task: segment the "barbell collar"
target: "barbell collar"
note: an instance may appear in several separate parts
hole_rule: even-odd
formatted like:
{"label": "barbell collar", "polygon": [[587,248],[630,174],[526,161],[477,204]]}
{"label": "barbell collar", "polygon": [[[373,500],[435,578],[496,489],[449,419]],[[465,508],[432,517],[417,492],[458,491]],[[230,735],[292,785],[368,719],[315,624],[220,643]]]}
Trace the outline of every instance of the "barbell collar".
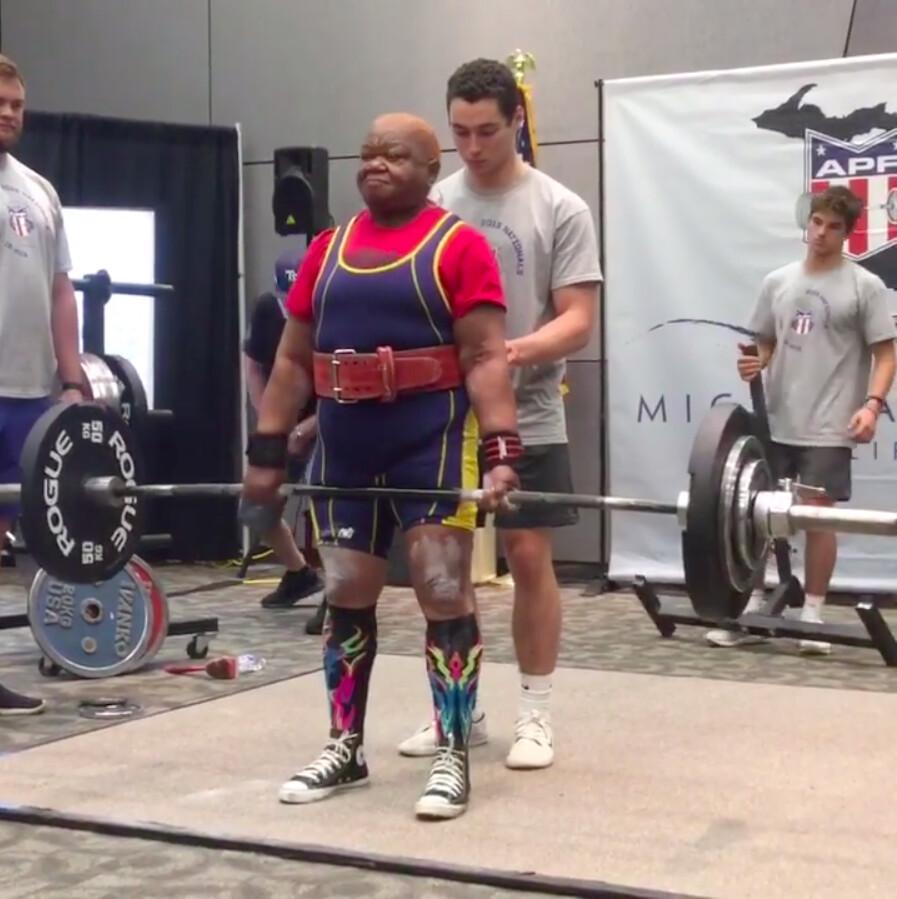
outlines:
{"label": "barbell collar", "polygon": [[764,539],[786,539],[794,535],[795,531],[790,516],[791,509],[795,506],[794,497],[790,491],[776,490],[778,491],[761,491],[756,494],[753,506],[754,527]]}
{"label": "barbell collar", "polygon": [[678,494],[676,506],[676,515],[679,526],[684,530],[687,526],[688,511],[690,495],[688,490],[683,490]]}
{"label": "barbell collar", "polygon": [[759,491],[755,498],[753,511],[755,527],[768,539],[787,539],[803,531],[826,531],[840,533],[851,533],[878,536],[897,536],[897,512],[805,504],[796,503],[792,491]]}
{"label": "barbell collar", "polygon": [[21,495],[21,487],[16,484],[0,484],[0,504],[9,505],[15,504],[19,502]]}

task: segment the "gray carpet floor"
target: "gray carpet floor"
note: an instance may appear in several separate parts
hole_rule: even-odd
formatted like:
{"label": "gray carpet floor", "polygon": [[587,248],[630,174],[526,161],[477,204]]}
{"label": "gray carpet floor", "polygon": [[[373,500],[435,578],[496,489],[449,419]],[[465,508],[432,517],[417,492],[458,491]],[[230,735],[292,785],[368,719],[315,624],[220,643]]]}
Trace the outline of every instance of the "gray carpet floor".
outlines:
{"label": "gray carpet floor", "polygon": [[[0,720],[0,752],[28,755],[31,748],[69,739],[92,730],[130,725],[86,720],[78,715],[78,702],[99,695],[124,696],[142,706],[138,718],[146,719],[253,690],[266,691],[301,675],[302,690],[320,690],[320,639],[304,635],[304,624],[316,603],[288,611],[266,611],[258,606],[259,597],[272,588],[277,571],[255,568],[251,576],[262,583],[240,584],[233,570],[210,566],[168,566],[156,571],[163,585],[171,597],[172,620],[214,615],[220,618],[220,632],[212,643],[211,654],[254,652],[266,657],[266,669],[229,682],[198,676],[173,676],[163,671],[165,663],[186,661],[186,637],[169,638],[156,660],[142,671],[109,681],[86,681],[68,677],[44,678],[37,673],[38,651],[27,629],[0,631],[0,682],[48,699],[48,713],[37,717]],[[827,658],[801,658],[790,640],[736,650],[709,649],[698,628],[680,628],[671,640],[661,639],[636,600],[628,594],[586,595],[582,584],[564,586],[564,635],[560,665],[566,668],[787,687],[814,687],[828,690],[885,694],[897,691],[897,677],[873,651],[839,647]],[[184,871],[184,895],[193,895],[192,871],[215,886],[206,895],[407,895],[496,895],[462,885],[409,880],[374,872],[265,859],[261,870],[271,870],[271,880],[239,877],[240,863],[217,851],[160,845],[126,840],[132,848],[120,849],[148,865],[156,852],[161,871],[172,857],[175,871]],[[5,824],[0,834],[16,852],[4,849],[0,895],[125,895],[139,861],[123,877],[121,891],[110,881],[97,880],[105,851],[115,856],[124,843],[118,838],[56,832],[48,868],[34,853],[45,840],[33,826]],[[386,655],[420,655],[423,621],[408,590],[389,587],[380,604],[380,650]],[[511,593],[506,587],[488,587],[478,590],[489,663],[513,663],[509,626]],[[0,615],[24,611],[24,589],[5,571],[0,586]],[[292,892],[278,892],[278,864],[297,878]],[[832,608],[828,620],[856,621],[850,608]],[[17,858],[21,846],[22,867],[11,875],[6,859]],[[414,727],[425,706],[407,716]],[[85,854],[96,858],[96,865],[81,865]],[[886,615],[895,627],[894,613]]]}
{"label": "gray carpet floor", "polygon": [[[339,899],[344,896],[368,899],[506,899],[519,893],[462,883],[393,874],[362,873],[353,868],[272,858],[241,852],[174,845],[149,840],[124,838],[37,826],[33,827],[0,822],[0,894],[6,899],[118,899],[128,896],[155,899],[282,899],[286,897],[308,897],[312,899]],[[537,899],[543,894],[527,893]]]}

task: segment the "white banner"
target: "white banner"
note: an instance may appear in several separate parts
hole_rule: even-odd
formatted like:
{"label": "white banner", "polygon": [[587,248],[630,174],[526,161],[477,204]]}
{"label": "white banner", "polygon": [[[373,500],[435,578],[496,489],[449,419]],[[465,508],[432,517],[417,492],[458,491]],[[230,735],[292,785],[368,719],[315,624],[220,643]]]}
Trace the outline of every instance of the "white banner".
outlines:
{"label": "white banner", "polygon": [[[604,83],[605,192],[610,489],[616,495],[673,500],[687,485],[687,459],[697,423],[715,401],[737,401],[750,408],[749,392],[734,369],[738,343],[752,311],[762,278],[771,270],[805,255],[804,235],[794,212],[800,194],[841,182],[866,198],[867,209],[846,249],[850,256],[881,276],[893,291],[897,278],[897,54],[739,70],[611,81]],[[637,573],[668,582],[682,582],[679,529],[673,517],[616,513],[612,516],[610,576],[624,581]],[[897,398],[892,394],[874,443],[856,448],[854,456],[852,506],[897,509]],[[897,541],[891,538],[842,535],[833,587],[841,589],[892,589],[897,587]]]}

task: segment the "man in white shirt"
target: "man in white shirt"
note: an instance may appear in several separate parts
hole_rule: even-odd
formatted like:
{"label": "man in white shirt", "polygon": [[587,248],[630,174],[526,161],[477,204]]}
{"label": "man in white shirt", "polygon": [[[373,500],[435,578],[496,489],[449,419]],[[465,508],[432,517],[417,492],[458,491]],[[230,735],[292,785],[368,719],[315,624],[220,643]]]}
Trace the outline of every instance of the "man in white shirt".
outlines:
{"label": "man in white shirt", "polygon": [[[465,167],[436,184],[432,199],[484,233],[498,258],[507,301],[507,350],[515,386],[519,428],[525,452],[517,467],[523,490],[573,492],[562,389],[566,357],[587,345],[597,314],[601,273],[592,212],[584,201],[562,184],[524,162],[517,152],[517,137],[524,120],[518,84],[508,67],[495,60],[479,59],[462,65],[448,81],[447,106],[454,142]],[[550,710],[551,682],[557,659],[561,628],[560,594],[553,566],[551,529],[576,523],[576,509],[556,506],[497,513],[496,520],[515,588],[512,630],[522,684],[514,740],[505,764],[514,769],[549,767],[554,755]],[[431,755],[435,750],[433,725],[427,725],[402,743],[398,750],[405,756]],[[485,715],[475,713],[470,745],[486,742]]]}
{"label": "man in white shirt", "polygon": [[[77,308],[73,288],[67,273],[71,267],[59,198],[51,184],[10,154],[22,134],[25,103],[25,84],[16,64],[0,55],[0,188],[6,209],[0,208],[0,483],[19,483],[21,476],[19,461],[25,438],[40,415],[51,405],[53,395],[60,385],[62,402],[78,402],[82,397],[82,374],[80,369]],[[44,701],[21,696],[0,685],[0,715],[34,714],[43,710]],[[19,514],[16,506],[0,506],[0,535],[7,535]]]}

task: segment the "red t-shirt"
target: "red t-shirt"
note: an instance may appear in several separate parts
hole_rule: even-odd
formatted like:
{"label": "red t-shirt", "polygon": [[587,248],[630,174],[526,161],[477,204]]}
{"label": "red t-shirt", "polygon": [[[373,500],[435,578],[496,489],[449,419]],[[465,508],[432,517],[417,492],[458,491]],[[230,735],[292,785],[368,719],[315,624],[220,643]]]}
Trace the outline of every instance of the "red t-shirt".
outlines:
{"label": "red t-shirt", "polygon": [[[481,302],[506,307],[499,271],[493,252],[485,237],[468,225],[462,223],[451,235],[440,256],[438,272],[454,317],[461,318]],[[357,268],[372,268],[389,263],[413,251],[445,214],[445,210],[436,206],[428,206],[411,222],[398,228],[385,228],[376,224],[366,209],[356,218],[345,249],[345,262]],[[286,299],[286,308],[294,316],[306,322],[313,321],[313,297],[315,285],[335,229],[329,229],[316,236],[310,244]]]}

